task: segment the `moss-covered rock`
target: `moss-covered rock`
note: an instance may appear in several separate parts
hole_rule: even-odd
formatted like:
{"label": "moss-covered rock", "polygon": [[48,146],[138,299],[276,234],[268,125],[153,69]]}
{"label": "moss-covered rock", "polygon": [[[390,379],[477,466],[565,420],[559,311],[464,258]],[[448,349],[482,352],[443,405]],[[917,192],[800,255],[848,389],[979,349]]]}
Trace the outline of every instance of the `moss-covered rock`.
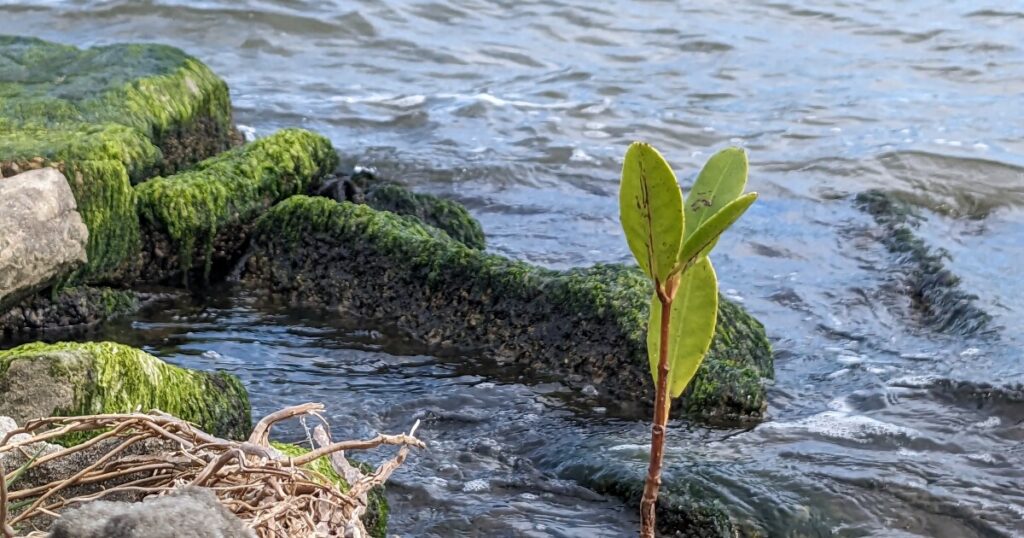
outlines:
{"label": "moss-covered rock", "polygon": [[486,241],[481,224],[459,203],[432,195],[414,192],[399,183],[378,178],[375,174],[366,170],[358,170],[350,175],[340,175],[327,179],[321,187],[317,189],[316,195],[327,197],[339,202],[349,202],[365,204],[376,209],[414,217],[427,224],[444,231],[454,239],[476,249],[484,250]]}
{"label": "moss-covered rock", "polygon": [[104,320],[135,312],[144,301],[156,296],[125,290],[81,286],[64,288],[53,294],[34,295],[0,315],[0,337],[12,335],[30,334],[46,331],[89,327]]}
{"label": "moss-covered rock", "polygon": [[944,250],[931,248],[913,232],[921,218],[913,206],[901,200],[896,194],[875,190],[858,193],[855,199],[856,205],[871,216],[882,229],[879,239],[897,257],[894,267],[914,308],[919,314],[922,322],[938,331],[966,335],[986,331],[992,318],[976,304],[978,297],[963,290],[960,278],[946,267],[944,260],[950,256]]}
{"label": "moss-covered rock", "polygon": [[195,371],[170,365],[142,351],[116,343],[31,343],[0,352],[0,415],[10,416],[20,423],[30,419],[53,415],[66,416],[158,409],[194,423],[210,433],[235,439],[245,438],[251,428],[250,407],[246,390],[235,376],[220,372],[214,373]]}
{"label": "moss-covered rock", "polygon": [[485,248],[485,237],[480,223],[470,215],[464,206],[453,201],[426,194],[416,193],[396,183],[383,183],[367,191],[364,203],[376,209],[415,217],[427,224],[443,230],[454,239],[463,243],[472,248],[481,250]]}
{"label": "moss-covered rock", "polygon": [[199,163],[191,170],[171,176],[152,179],[138,186],[138,211],[144,236],[144,251],[141,275],[146,280],[161,281],[183,273],[187,282],[190,270],[201,269],[204,281],[208,278],[213,263],[234,260],[246,241],[247,232],[254,220],[273,204],[295,194],[306,192],[337,166],[337,156],[328,140],[320,135],[297,129],[288,129]]}
{"label": "moss-covered rock", "polygon": [[[639,270],[614,264],[559,272],[477,251],[414,219],[350,203],[338,203],[328,199],[296,196],[271,209],[259,220],[252,238],[252,251],[243,271],[243,281],[295,299],[339,306],[358,315],[392,322],[429,342],[481,348],[496,357],[557,378],[577,388],[592,384],[603,396],[625,405],[638,401],[652,403],[654,391],[646,361],[645,334],[650,287]],[[722,299],[720,327],[709,354],[682,406],[691,417],[730,421],[760,418],[765,406],[763,377],[772,377],[772,353],[762,326],[740,308]]]}
{"label": "moss-covered rock", "polygon": [[227,85],[203,64],[175,48],[159,45],[114,45],[84,50],[31,38],[0,36],[0,176],[9,176],[24,170],[52,166],[61,170],[68,179],[89,232],[88,263],[76,277],[80,280],[116,280],[127,262],[134,260],[140,246],[132,184],[158,173],[170,173],[230,147],[237,135],[233,127]]}
{"label": "moss-covered rock", "polygon": [[[383,487],[378,487],[371,490],[367,495],[367,510],[362,519],[366,529],[373,538],[386,538],[389,511],[389,507],[384,495]],[[334,469],[327,457],[321,457],[309,464],[308,467],[326,478],[343,492],[348,492],[350,485]],[[271,445],[285,456],[296,457],[307,454],[310,450],[297,445],[272,441]],[[349,460],[353,465],[359,467],[364,474],[374,471],[366,465]]]}

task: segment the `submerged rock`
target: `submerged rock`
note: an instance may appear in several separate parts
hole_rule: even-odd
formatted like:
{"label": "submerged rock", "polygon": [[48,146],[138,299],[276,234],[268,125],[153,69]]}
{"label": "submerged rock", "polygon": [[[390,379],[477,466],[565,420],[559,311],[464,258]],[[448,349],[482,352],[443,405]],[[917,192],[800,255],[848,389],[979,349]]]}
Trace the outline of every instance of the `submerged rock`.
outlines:
{"label": "submerged rock", "polygon": [[113,45],[83,50],[33,38],[0,36],[0,149],[0,177],[13,175],[21,171],[46,167],[57,167],[67,178],[88,231],[87,263],[77,274],[77,280],[90,282],[119,279],[126,264],[135,260],[139,250],[139,232],[133,184],[159,173],[167,174],[229,148],[238,138],[233,125],[227,85],[203,64],[175,48],[159,45]]}
{"label": "submerged rock", "polygon": [[31,343],[0,352],[0,414],[12,417],[19,422],[40,417],[132,412],[138,410],[159,409],[195,424],[214,435],[238,439],[246,437],[251,427],[250,407],[247,393],[238,378],[230,374],[201,372],[173,366],[137,349],[114,343]]}
{"label": "submerged rock", "polygon": [[164,281],[181,274],[188,281],[188,272],[198,269],[202,270],[203,280],[207,280],[214,263],[223,265],[236,260],[247,240],[247,233],[255,219],[272,205],[292,195],[307,192],[337,166],[337,156],[328,140],[321,136],[301,129],[287,129],[199,163],[191,170],[170,176],[152,179],[137,187],[138,209],[144,244],[140,277],[147,281]]}
{"label": "submerged rock", "polygon": [[939,331],[967,335],[985,331],[993,318],[976,304],[978,297],[963,290],[960,278],[946,267],[944,261],[949,255],[943,250],[930,248],[924,241],[915,235],[914,230],[920,217],[911,205],[898,199],[895,195],[877,190],[857,194],[855,201],[859,208],[869,214],[884,231],[879,238],[890,252],[897,255],[896,268],[901,276],[903,287],[924,324]]}
{"label": "submerged rock", "polygon": [[95,501],[66,511],[52,524],[49,538],[134,538],[143,536],[150,538],[255,538],[255,534],[244,526],[241,520],[222,505],[210,490],[196,487],[183,487],[163,496],[147,498],[139,503]]}
{"label": "submerged rock", "polygon": [[65,178],[55,169],[49,168],[22,173],[0,181],[0,312],[31,294],[65,277],[86,262],[86,247],[88,231],[77,210],[75,199]]}
{"label": "submerged rock", "polygon": [[[634,402],[653,403],[654,389],[647,366],[645,335],[650,288],[640,270],[618,265],[603,265],[568,271],[549,270],[472,249],[439,230],[413,219],[359,205],[297,195],[273,208],[259,220],[252,238],[252,249],[241,275],[246,283],[298,300],[338,306],[359,315],[394,323],[428,342],[481,348],[500,359],[558,379],[577,388],[592,384],[601,396],[628,406]],[[720,307],[719,328],[709,354],[681,405],[689,417],[727,421],[759,419],[766,406],[763,378],[773,376],[771,351],[762,326],[740,307],[723,299]]]}
{"label": "submerged rock", "polygon": [[14,335],[33,334],[43,332],[88,328],[102,321],[134,312],[144,303],[158,298],[164,295],[106,288],[82,287],[65,288],[54,294],[40,294],[32,296],[0,315],[0,337]]}

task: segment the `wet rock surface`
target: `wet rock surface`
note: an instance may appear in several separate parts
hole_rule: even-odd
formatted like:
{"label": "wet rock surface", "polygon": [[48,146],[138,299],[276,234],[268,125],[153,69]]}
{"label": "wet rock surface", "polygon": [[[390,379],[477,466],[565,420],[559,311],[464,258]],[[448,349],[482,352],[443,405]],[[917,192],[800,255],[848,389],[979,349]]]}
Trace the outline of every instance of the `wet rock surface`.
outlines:
{"label": "wet rock surface", "polygon": [[[505,362],[556,377],[571,386],[593,385],[601,396],[617,402],[653,401],[653,385],[646,367],[644,331],[650,290],[638,270],[611,264],[563,272],[548,270],[471,249],[437,229],[397,215],[353,204],[297,195],[274,208],[259,221],[252,240],[252,252],[241,273],[247,284],[297,300],[339,307],[358,315],[393,323],[429,343],[484,348]],[[718,421],[745,421],[759,418],[765,407],[763,378],[772,376],[771,350],[760,324],[737,306],[723,300],[718,331],[710,353],[681,406],[690,416]]]}

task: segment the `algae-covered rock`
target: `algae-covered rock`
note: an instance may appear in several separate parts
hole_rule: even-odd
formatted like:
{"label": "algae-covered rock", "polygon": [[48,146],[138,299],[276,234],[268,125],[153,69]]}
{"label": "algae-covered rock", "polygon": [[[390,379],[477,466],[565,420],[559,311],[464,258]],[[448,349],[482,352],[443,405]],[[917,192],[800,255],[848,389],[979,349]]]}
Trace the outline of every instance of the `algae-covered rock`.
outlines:
{"label": "algae-covered rock", "polygon": [[202,162],[188,171],[171,176],[152,179],[138,186],[138,210],[144,237],[142,279],[159,282],[180,273],[202,268],[204,279],[208,278],[211,267],[216,262],[227,262],[237,257],[253,221],[271,205],[292,195],[306,192],[337,166],[337,156],[328,140],[320,135],[297,129],[287,129]]}
{"label": "algae-covered rock", "polygon": [[[373,538],[384,538],[387,534],[389,507],[383,492],[383,486],[371,489],[367,496],[367,509],[362,519],[365,528]],[[307,466],[335,484],[342,492],[347,492],[350,486],[345,479],[336,472],[326,456],[315,460]],[[271,446],[286,456],[296,457],[306,454],[309,450],[297,445],[272,441]],[[351,462],[365,474],[373,471],[369,467],[355,462]]]}
{"label": "algae-covered rock", "polygon": [[897,256],[895,269],[902,282],[903,291],[909,296],[911,303],[923,323],[941,332],[969,335],[987,330],[992,317],[977,305],[978,297],[963,290],[960,278],[947,268],[944,259],[950,255],[943,250],[931,248],[913,232],[921,218],[913,206],[899,199],[897,195],[875,189],[857,194],[855,202],[860,209],[871,215],[884,232],[878,237],[889,251]]}
{"label": "algae-covered rock", "polygon": [[[477,251],[414,219],[360,205],[298,195],[274,207],[259,220],[252,238],[252,250],[241,276],[247,283],[300,300],[339,306],[358,315],[392,322],[429,342],[480,348],[497,357],[557,378],[575,387],[594,385],[602,395],[626,406],[638,401],[652,404],[654,390],[646,361],[645,330],[650,292],[646,279],[638,270],[614,264],[559,272]],[[759,418],[765,407],[763,377],[772,377],[772,355],[761,325],[737,306],[722,299],[720,326],[711,350],[683,404],[689,416],[725,420]]]}
{"label": "algae-covered rock", "polygon": [[86,246],[88,232],[76,208],[75,200],[65,179],[56,169],[48,168],[23,173],[0,181],[0,312],[29,295],[57,281],[86,262]]}
{"label": "algae-covered rock", "polygon": [[68,179],[89,232],[88,263],[78,276],[79,280],[115,279],[126,262],[135,258],[139,249],[135,197],[131,184],[159,173],[170,173],[230,147],[237,135],[233,127],[227,85],[203,64],[175,48],[159,45],[113,45],[83,50],[33,38],[0,36],[0,175],[9,176],[24,170],[53,166],[61,170]]}
{"label": "algae-covered rock", "polygon": [[12,417],[18,422],[51,415],[66,416],[159,409],[196,424],[202,429],[215,435],[238,439],[246,437],[251,427],[250,409],[247,393],[239,380],[234,375],[195,371],[170,365],[142,351],[116,343],[31,343],[0,352],[0,414]]}
{"label": "algae-covered rock", "polygon": [[363,203],[376,209],[414,217],[425,223],[444,231],[454,239],[476,249],[484,249],[486,241],[481,224],[459,203],[429,194],[417,193],[398,183],[378,178],[375,174],[365,170],[358,170],[350,175],[343,175],[328,179],[315,193],[319,196],[325,196],[339,202]]}
{"label": "algae-covered rock", "polygon": [[156,299],[164,295],[100,287],[77,286],[63,288],[55,293],[37,294],[26,299],[0,315],[0,336],[32,334],[40,332],[87,328],[102,321],[134,312],[140,308],[144,302]]}

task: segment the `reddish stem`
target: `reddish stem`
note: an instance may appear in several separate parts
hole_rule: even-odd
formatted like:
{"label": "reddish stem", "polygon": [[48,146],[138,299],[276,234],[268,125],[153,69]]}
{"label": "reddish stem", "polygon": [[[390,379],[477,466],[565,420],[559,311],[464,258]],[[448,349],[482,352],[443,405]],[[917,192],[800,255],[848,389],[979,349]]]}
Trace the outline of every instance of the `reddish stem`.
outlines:
{"label": "reddish stem", "polygon": [[661,307],[661,316],[658,375],[656,390],[655,413],[652,429],[651,456],[641,504],[641,538],[655,538],[655,508],[661,484],[661,471],[663,460],[667,423],[671,402],[668,396],[669,363],[668,356],[669,333],[672,299],[658,296]]}

